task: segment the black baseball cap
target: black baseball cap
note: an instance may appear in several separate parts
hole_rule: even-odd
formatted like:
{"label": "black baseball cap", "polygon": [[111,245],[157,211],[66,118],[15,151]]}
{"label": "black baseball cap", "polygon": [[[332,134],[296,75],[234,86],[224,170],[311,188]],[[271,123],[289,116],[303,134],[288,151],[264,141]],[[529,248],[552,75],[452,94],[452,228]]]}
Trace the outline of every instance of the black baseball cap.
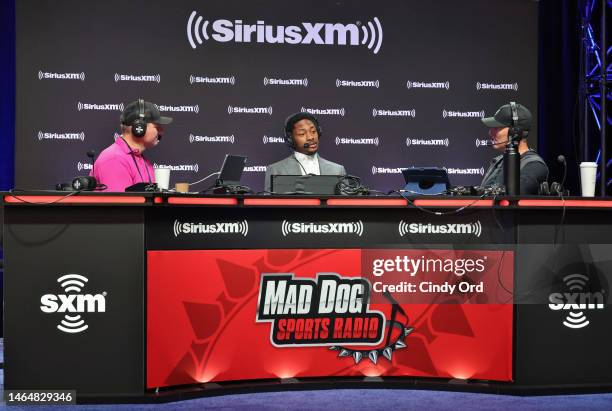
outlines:
{"label": "black baseball cap", "polygon": [[[143,101],[144,110],[144,121],[147,123],[161,124],[163,125],[171,123],[173,119],[169,117],[162,117],[156,104],[147,101]],[[120,117],[121,124],[129,126],[140,117],[140,109],[139,100],[135,100],[135,101],[128,103],[125,107],[123,112]]]}
{"label": "black baseball cap", "polygon": [[[513,127],[512,111],[511,104],[507,104],[500,107],[496,112],[493,117],[482,118],[481,120],[488,128],[503,127]],[[528,109],[519,103],[515,103],[518,117],[517,126],[521,127],[524,130],[530,130],[532,122],[532,114]]]}

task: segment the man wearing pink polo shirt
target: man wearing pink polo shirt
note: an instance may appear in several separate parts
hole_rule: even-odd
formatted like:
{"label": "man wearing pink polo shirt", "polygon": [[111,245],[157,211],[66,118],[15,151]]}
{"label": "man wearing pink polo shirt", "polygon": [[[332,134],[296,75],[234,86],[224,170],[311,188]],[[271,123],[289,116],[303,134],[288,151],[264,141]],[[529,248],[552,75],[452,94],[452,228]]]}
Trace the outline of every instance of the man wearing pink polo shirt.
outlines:
{"label": "man wearing pink polo shirt", "polygon": [[163,126],[172,122],[172,118],[161,116],[158,108],[155,104],[139,99],[126,105],[124,110],[120,117],[122,134],[113,144],[102,151],[95,162],[91,175],[96,178],[97,182],[106,186],[105,191],[122,192],[128,187],[137,183],[155,183],[154,169],[151,162],[142,155],[144,151],[157,145],[161,139],[163,131]]}

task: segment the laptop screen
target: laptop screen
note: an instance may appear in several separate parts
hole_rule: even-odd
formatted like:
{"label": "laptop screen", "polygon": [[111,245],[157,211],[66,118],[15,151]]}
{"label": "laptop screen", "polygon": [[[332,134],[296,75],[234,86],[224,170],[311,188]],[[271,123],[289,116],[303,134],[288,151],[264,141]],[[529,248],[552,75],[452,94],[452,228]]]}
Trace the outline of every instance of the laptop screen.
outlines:
{"label": "laptop screen", "polygon": [[225,158],[223,162],[218,180],[222,182],[227,184],[232,182],[236,183],[240,182],[243,171],[247,158],[246,156],[243,156],[226,154]]}

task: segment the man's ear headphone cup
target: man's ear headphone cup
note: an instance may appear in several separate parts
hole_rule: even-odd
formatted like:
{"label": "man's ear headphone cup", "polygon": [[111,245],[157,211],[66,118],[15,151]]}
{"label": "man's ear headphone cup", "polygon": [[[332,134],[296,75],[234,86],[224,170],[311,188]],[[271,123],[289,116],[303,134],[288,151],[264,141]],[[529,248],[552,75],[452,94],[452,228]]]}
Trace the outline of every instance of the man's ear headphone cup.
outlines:
{"label": "man's ear headphone cup", "polygon": [[132,124],[132,134],[136,137],[143,137],[146,133],[146,129],[147,127],[146,122],[140,119],[136,119]]}

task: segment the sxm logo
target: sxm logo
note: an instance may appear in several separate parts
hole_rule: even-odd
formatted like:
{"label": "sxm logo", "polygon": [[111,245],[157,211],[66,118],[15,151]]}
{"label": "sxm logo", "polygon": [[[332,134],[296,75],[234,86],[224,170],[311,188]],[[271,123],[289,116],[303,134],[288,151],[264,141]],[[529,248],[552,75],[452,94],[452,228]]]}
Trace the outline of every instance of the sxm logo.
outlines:
{"label": "sxm logo", "polygon": [[304,45],[365,46],[376,55],[382,46],[383,36],[383,26],[377,16],[372,21],[351,23],[346,24],[338,23],[302,22],[298,25],[271,25],[262,20],[257,20],[254,25],[246,23],[239,19],[233,20],[224,19],[206,20],[195,11],[191,12],[187,21],[186,29],[188,42],[194,50],[205,41],[245,43]]}
{"label": "sxm logo", "polygon": [[589,279],[587,276],[575,273],[563,277],[563,281],[569,292],[560,293],[558,292],[549,294],[549,308],[554,311],[561,311],[568,312],[563,322],[563,326],[573,329],[579,329],[588,326],[590,322],[587,318],[585,312],[604,309],[605,305],[604,290],[593,292],[588,291]]}
{"label": "sxm logo", "polygon": [[40,301],[41,305],[40,308],[43,313],[50,314],[59,313],[65,316],[56,327],[61,331],[72,334],[79,333],[86,330],[88,326],[82,316],[87,313],[102,313],[106,311],[106,292],[98,294],[83,294],[82,289],[89,280],[84,276],[77,274],[67,274],[59,277],[57,280],[63,290],[64,294],[46,294],[41,297]]}

